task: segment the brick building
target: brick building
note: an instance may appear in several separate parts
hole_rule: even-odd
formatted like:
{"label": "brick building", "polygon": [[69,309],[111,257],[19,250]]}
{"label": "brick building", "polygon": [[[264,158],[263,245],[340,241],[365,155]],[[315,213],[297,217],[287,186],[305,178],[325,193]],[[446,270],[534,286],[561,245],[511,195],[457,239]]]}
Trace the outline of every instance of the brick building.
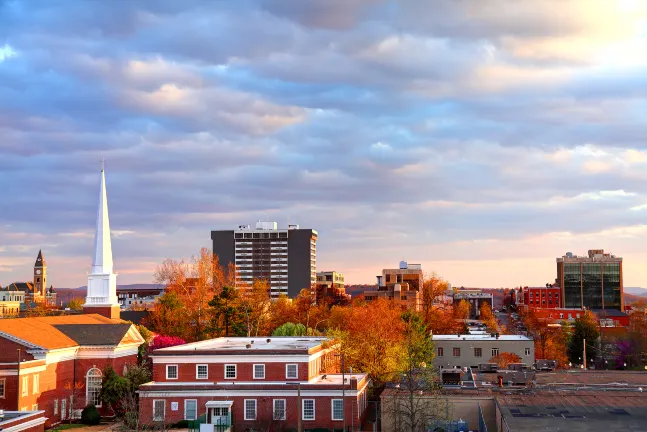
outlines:
{"label": "brick building", "polygon": [[15,432],[44,432],[46,419],[42,410],[37,411],[5,411],[0,414],[0,431]]}
{"label": "brick building", "polygon": [[522,287],[518,296],[517,297],[517,305],[519,306],[523,305],[532,308],[556,309],[561,307],[561,288],[556,285],[551,286],[539,287]]}
{"label": "brick building", "polygon": [[101,386],[102,370],[110,364],[121,375],[125,365],[136,364],[138,347],[144,342],[137,330],[131,325],[95,314],[84,315],[8,319],[0,320],[0,408],[7,410],[34,411],[43,409],[50,425],[75,415],[90,402],[99,406],[98,397]]}
{"label": "brick building", "polygon": [[[366,411],[368,378],[366,374],[351,373],[343,375],[337,372],[340,360],[334,348],[327,347],[325,337],[273,337],[269,338],[220,338],[156,350],[152,355],[154,381],[140,386],[140,418],[143,423],[174,423],[183,419],[193,420],[206,413],[206,424],[230,425],[237,429],[273,427],[278,429],[297,428],[299,416],[304,430],[318,428],[340,429],[359,425]],[[202,425],[212,430],[213,426]]]}

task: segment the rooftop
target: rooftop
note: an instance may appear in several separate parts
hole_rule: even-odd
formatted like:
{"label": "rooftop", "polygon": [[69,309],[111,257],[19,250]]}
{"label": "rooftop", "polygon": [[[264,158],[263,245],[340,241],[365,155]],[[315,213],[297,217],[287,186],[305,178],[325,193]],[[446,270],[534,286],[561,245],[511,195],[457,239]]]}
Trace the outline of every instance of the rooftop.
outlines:
{"label": "rooftop", "polygon": [[512,341],[531,341],[532,339],[526,336],[520,335],[499,335],[499,338],[494,337],[489,333],[485,334],[466,334],[458,335],[454,334],[448,335],[443,334],[439,335],[433,335],[432,338],[434,340],[453,340],[457,341],[464,340],[489,340]]}
{"label": "rooftop", "polygon": [[287,350],[300,351],[309,350],[323,344],[328,339],[324,337],[276,337],[258,337],[254,338],[246,337],[223,337],[155,350],[155,353],[170,353],[182,351],[246,350],[255,351]]}

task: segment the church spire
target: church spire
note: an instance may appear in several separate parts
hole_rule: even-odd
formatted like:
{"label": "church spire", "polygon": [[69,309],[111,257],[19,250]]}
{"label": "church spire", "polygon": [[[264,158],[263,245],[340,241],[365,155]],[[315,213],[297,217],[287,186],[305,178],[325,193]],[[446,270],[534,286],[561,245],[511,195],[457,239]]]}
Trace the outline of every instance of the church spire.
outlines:
{"label": "church spire", "polygon": [[113,263],[111,243],[110,232],[107,197],[105,180],[104,163],[102,158],[101,171],[101,182],[99,200],[99,205],[97,215],[97,222],[94,243],[94,253],[92,267],[92,274],[111,274],[113,270]]}
{"label": "church spire", "polygon": [[42,250],[39,250],[39,251],[34,267],[42,267],[46,265],[45,261],[42,255]]}

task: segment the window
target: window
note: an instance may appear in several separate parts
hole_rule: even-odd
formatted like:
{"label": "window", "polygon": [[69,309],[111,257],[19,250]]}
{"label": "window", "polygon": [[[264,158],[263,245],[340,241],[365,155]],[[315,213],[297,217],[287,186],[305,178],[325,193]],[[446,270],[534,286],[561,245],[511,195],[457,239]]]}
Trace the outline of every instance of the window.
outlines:
{"label": "window", "polygon": [[38,404],[33,404],[32,407],[32,411],[37,411],[38,409]]}
{"label": "window", "polygon": [[178,366],[176,365],[166,365],[166,379],[178,379]]}
{"label": "window", "polygon": [[253,367],[253,378],[256,379],[264,379],[265,377],[265,365],[263,364],[254,364]]}
{"label": "window", "polygon": [[525,354],[526,356],[530,356],[531,354],[531,349],[529,348],[525,348]]}
{"label": "window", "polygon": [[34,375],[33,378],[33,394],[38,394],[39,392],[39,375]]}
{"label": "window", "polygon": [[22,396],[28,396],[29,378],[28,376],[24,376],[22,380]]}
{"label": "window", "polygon": [[245,399],[244,402],[244,420],[256,420],[256,413],[257,403],[256,399]]}
{"label": "window", "polygon": [[499,354],[499,349],[497,348],[492,348],[491,352],[491,356],[494,357],[498,356]]}
{"label": "window", "polygon": [[460,348],[456,347],[454,347],[453,350],[453,356],[456,357],[460,357]]}
{"label": "window", "polygon": [[165,417],[165,400],[153,400],[153,420],[156,421],[164,421]]}
{"label": "window", "polygon": [[343,420],[344,418],[344,410],[343,399],[332,399],[331,403],[332,405],[332,420]]}
{"label": "window", "polygon": [[286,364],[286,378],[289,379],[297,379],[298,377],[298,365],[296,364]]}
{"label": "window", "polygon": [[273,420],[285,420],[286,418],[286,400],[284,399],[274,399],[273,402]]}
{"label": "window", "polygon": [[56,398],[54,401],[53,411],[54,415],[58,415],[58,401]]}
{"label": "window", "polygon": [[200,364],[196,365],[196,379],[208,379],[208,365],[204,364]]}
{"label": "window", "polygon": [[315,400],[313,399],[303,399],[302,408],[302,419],[305,420],[315,420]]}
{"label": "window", "polygon": [[67,415],[66,404],[66,399],[61,399],[61,419],[64,420],[65,420]]}
{"label": "window", "polygon": [[474,356],[477,357],[482,357],[482,348],[474,348]]}
{"label": "window", "polygon": [[562,313],[560,313],[560,319],[563,319],[564,318],[564,314]]}
{"label": "window", "polygon": [[197,400],[193,399],[186,399],[184,405],[184,419],[187,420],[195,420],[197,417]]}
{"label": "window", "polygon": [[0,398],[4,398],[5,396],[5,387],[6,379],[0,379]]}
{"label": "window", "polygon": [[236,377],[236,365],[234,364],[226,364],[225,367],[225,379],[235,379]]}
{"label": "window", "polygon": [[439,357],[443,357],[444,355],[444,349],[442,347],[438,347],[437,350],[437,356]]}
{"label": "window", "polygon": [[86,378],[86,405],[94,405],[100,408],[101,404],[100,396],[102,385],[102,375],[101,371],[97,368],[93,368],[88,371]]}

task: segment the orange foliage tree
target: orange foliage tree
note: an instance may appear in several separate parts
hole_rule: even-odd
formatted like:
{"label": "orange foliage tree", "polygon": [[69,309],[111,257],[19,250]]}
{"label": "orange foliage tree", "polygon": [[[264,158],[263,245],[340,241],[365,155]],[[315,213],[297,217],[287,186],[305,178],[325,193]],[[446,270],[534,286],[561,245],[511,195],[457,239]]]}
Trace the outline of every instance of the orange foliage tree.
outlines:
{"label": "orange foliage tree", "polygon": [[548,325],[549,323],[544,320],[539,319],[533,310],[529,309],[520,313],[520,317],[526,328],[529,336],[533,338],[535,347],[535,355],[536,359],[543,359],[556,360],[559,367],[563,367],[568,363],[567,348],[568,335],[561,327]]}
{"label": "orange foliage tree", "polygon": [[498,328],[497,324],[496,319],[489,304],[490,303],[485,302],[481,304],[479,310],[480,314],[479,315],[479,319],[484,323],[490,333],[498,332]]}
{"label": "orange foliage tree", "polygon": [[521,358],[517,355],[513,353],[507,352],[503,352],[498,355],[493,357],[488,361],[491,363],[496,363],[501,370],[507,368],[508,364],[513,363],[521,363]]}

